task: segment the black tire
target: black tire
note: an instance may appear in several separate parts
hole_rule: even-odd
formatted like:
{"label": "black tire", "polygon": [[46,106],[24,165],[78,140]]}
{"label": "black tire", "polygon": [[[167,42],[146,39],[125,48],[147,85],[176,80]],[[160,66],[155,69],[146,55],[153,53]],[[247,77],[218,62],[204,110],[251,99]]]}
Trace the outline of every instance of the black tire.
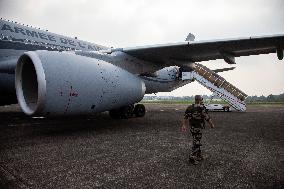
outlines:
{"label": "black tire", "polygon": [[131,105],[123,107],[120,109],[121,118],[126,119],[133,117],[134,109],[134,105]]}
{"label": "black tire", "polygon": [[118,109],[110,110],[109,113],[110,117],[114,119],[127,119],[133,117],[134,105],[130,105],[128,106],[122,107]]}
{"label": "black tire", "polygon": [[142,104],[137,104],[134,109],[134,113],[136,117],[141,117],[145,116],[146,110],[144,105]]}

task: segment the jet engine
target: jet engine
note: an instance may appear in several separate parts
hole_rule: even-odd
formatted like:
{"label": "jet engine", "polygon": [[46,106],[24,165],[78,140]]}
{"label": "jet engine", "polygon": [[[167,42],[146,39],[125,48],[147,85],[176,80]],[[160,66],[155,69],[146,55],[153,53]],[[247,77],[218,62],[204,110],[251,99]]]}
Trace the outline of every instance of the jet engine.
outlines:
{"label": "jet engine", "polygon": [[181,80],[181,74],[182,72],[180,70],[181,68],[177,66],[169,66],[171,67],[166,67],[157,71],[153,73],[143,73],[139,75],[141,79],[145,82],[146,88],[146,94],[148,94],[160,92],[169,92],[175,89],[185,85],[192,81],[185,81]]}
{"label": "jet engine", "polygon": [[115,109],[124,106],[130,105],[140,101],[143,97],[145,93],[145,84],[140,78],[120,68],[102,60],[76,55],[74,53],[43,51],[31,51],[23,54],[19,59],[16,67],[15,78],[16,91],[18,102],[24,112],[29,115],[63,115],[86,114],[100,112]]}

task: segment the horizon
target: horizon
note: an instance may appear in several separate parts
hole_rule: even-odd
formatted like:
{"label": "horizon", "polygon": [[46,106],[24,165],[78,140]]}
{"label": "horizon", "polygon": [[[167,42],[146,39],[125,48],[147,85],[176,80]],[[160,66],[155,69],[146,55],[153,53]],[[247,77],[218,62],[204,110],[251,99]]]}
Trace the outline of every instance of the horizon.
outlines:
{"label": "horizon", "polygon": [[[158,95],[148,94],[143,97],[150,97],[148,96],[153,97],[192,97],[196,95],[181,96],[174,96],[168,95],[170,96],[164,95]],[[271,95],[273,96],[277,96],[284,95],[284,91],[283,93],[277,94],[261,95],[250,95],[247,97],[256,97],[254,96],[258,97],[262,97],[263,96],[267,98],[267,97]],[[203,96],[207,96],[209,97],[213,95],[201,94],[199,95]],[[215,95],[214,97],[221,98],[219,97]]]}

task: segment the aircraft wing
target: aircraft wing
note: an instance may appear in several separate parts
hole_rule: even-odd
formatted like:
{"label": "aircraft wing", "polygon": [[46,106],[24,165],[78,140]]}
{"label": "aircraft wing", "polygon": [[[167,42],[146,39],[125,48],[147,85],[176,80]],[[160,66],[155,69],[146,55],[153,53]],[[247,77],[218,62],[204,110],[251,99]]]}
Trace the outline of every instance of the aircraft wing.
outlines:
{"label": "aircraft wing", "polygon": [[186,62],[200,62],[204,61],[220,59],[224,59],[227,63],[231,64],[235,64],[235,57],[254,55],[262,54],[277,53],[279,59],[283,59],[284,39],[284,35],[273,35],[269,36],[265,36],[244,38],[219,40],[211,41],[188,41],[179,43],[159,45],[149,46],[136,47],[132,48],[123,48],[123,52],[140,59],[165,65],[169,65],[173,62],[177,63],[180,61],[182,65]]}

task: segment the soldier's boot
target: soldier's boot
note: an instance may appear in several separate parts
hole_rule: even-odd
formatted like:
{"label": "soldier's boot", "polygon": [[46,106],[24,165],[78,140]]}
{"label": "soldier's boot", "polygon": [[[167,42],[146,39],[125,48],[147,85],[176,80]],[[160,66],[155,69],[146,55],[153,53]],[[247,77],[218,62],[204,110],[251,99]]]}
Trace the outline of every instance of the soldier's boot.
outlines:
{"label": "soldier's boot", "polygon": [[197,157],[197,161],[203,161],[205,159],[204,156],[201,155]]}
{"label": "soldier's boot", "polygon": [[201,153],[201,151],[198,151],[197,156],[197,161],[203,161],[205,158],[204,157]]}
{"label": "soldier's boot", "polygon": [[189,160],[190,163],[194,165],[197,165],[199,163],[196,156],[194,156],[190,155]]}

